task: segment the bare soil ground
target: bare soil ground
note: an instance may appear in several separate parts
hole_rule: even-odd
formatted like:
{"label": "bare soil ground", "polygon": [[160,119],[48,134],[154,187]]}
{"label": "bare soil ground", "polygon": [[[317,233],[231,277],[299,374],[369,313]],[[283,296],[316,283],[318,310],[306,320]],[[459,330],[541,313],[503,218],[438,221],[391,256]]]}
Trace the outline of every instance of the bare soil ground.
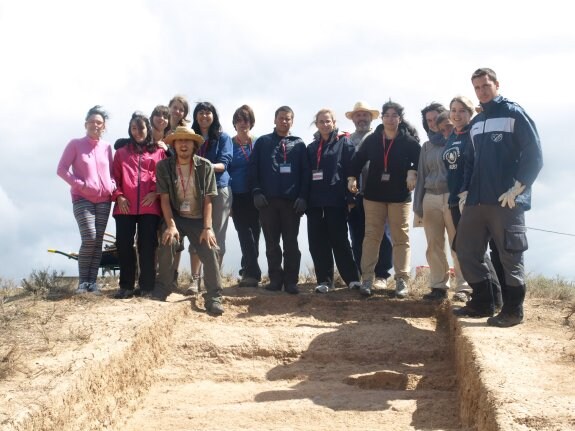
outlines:
{"label": "bare soil ground", "polygon": [[462,430],[575,430],[575,342],[567,308],[549,300],[528,299],[524,324],[508,329],[486,327],[485,319],[454,319],[450,312],[451,304],[425,304],[416,288],[405,301],[392,298],[391,291],[378,291],[369,299],[360,298],[358,292],[342,288],[325,295],[313,294],[313,285],[304,285],[299,296],[248,288],[225,288],[225,314],[216,318],[204,312],[201,296],[189,298],[173,293],[165,303],[145,299],[113,300],[113,287],[99,297],[61,292],[39,301],[24,295],[4,295],[0,304],[0,430]]}

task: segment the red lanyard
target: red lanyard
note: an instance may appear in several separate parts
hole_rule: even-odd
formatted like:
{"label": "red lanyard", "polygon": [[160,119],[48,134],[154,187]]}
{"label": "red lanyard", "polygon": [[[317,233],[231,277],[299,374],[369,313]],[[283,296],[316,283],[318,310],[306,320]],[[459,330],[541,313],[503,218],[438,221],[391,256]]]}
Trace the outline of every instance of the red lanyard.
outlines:
{"label": "red lanyard", "polygon": [[324,142],[323,138],[321,138],[319,144],[317,152],[317,165],[316,170],[319,170],[319,167],[322,155],[322,151]]}
{"label": "red lanyard", "polygon": [[189,176],[188,176],[186,184],[184,184],[182,170],[181,172],[181,167],[179,163],[177,165],[178,170],[182,187],[184,200],[185,199],[186,193],[186,189],[190,182],[191,177],[192,173],[192,168],[191,164],[194,160],[190,160],[189,167]]}
{"label": "red lanyard", "polygon": [[284,164],[287,163],[287,158],[286,147],[285,140],[283,139],[280,141],[282,146],[284,158]]}
{"label": "red lanyard", "polygon": [[387,170],[388,164],[388,159],[389,153],[394,142],[395,138],[391,139],[389,146],[386,151],[385,144],[385,134],[382,134],[383,147],[384,151],[384,172],[388,172],[388,168]]}
{"label": "red lanyard", "polygon": [[252,142],[251,138],[248,138],[248,142],[245,145],[248,146],[249,150],[249,154],[247,153],[246,152],[243,147],[244,146],[239,140],[239,139],[236,135],[236,138],[235,138],[238,145],[244,156],[245,160],[249,162],[249,155],[251,154],[252,150]]}

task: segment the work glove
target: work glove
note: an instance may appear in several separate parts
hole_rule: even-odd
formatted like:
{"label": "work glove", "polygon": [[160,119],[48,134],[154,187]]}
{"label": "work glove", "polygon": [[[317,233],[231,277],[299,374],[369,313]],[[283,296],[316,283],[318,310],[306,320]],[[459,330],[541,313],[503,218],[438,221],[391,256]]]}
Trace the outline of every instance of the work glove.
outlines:
{"label": "work glove", "polygon": [[462,213],[466,202],[467,194],[468,196],[468,191],[464,191],[458,194],[459,200],[459,204],[458,202],[460,213],[461,215]]}
{"label": "work glove", "polygon": [[501,203],[501,207],[507,206],[512,209],[516,206],[515,199],[520,194],[524,191],[526,186],[521,184],[520,182],[516,180],[514,186],[510,188],[507,192],[503,193],[498,199]]}
{"label": "work glove", "polygon": [[254,206],[259,210],[268,206],[268,202],[264,195],[261,193],[256,193],[253,198]]}
{"label": "work glove", "polygon": [[307,205],[305,199],[301,198],[297,198],[294,203],[293,208],[298,215],[303,215],[307,207]]}
{"label": "work glove", "polygon": [[357,185],[357,181],[355,177],[349,177],[347,178],[348,184],[348,188],[349,192],[354,193],[354,194],[358,192]]}
{"label": "work glove", "polygon": [[406,181],[407,187],[410,192],[414,190],[416,186],[417,178],[417,171],[415,170],[408,170],[407,172],[407,176]]}

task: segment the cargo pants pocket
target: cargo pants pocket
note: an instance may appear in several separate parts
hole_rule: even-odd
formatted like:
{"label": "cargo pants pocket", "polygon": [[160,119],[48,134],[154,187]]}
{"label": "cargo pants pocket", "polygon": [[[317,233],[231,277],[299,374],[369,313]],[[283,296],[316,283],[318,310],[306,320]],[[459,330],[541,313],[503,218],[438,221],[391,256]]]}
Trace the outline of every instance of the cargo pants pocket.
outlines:
{"label": "cargo pants pocket", "polygon": [[525,226],[511,226],[505,230],[505,247],[506,251],[511,252],[523,252],[528,249],[528,245]]}

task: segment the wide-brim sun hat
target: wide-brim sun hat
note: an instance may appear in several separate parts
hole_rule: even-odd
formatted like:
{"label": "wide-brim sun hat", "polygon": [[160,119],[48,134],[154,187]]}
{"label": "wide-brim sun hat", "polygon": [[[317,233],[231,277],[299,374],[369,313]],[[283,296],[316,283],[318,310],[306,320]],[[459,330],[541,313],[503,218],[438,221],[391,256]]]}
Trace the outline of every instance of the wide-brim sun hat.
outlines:
{"label": "wide-brim sun hat", "polygon": [[166,136],[163,140],[167,145],[173,145],[174,141],[179,140],[191,140],[198,144],[202,144],[204,142],[204,138],[200,135],[194,132],[191,128],[184,126],[178,126],[172,133]]}
{"label": "wide-brim sun hat", "polygon": [[370,108],[365,102],[360,101],[360,102],[355,103],[353,110],[345,113],[346,118],[352,120],[353,115],[354,113],[363,111],[364,112],[369,112],[371,115],[373,120],[377,119],[379,116],[379,111],[375,109]]}

